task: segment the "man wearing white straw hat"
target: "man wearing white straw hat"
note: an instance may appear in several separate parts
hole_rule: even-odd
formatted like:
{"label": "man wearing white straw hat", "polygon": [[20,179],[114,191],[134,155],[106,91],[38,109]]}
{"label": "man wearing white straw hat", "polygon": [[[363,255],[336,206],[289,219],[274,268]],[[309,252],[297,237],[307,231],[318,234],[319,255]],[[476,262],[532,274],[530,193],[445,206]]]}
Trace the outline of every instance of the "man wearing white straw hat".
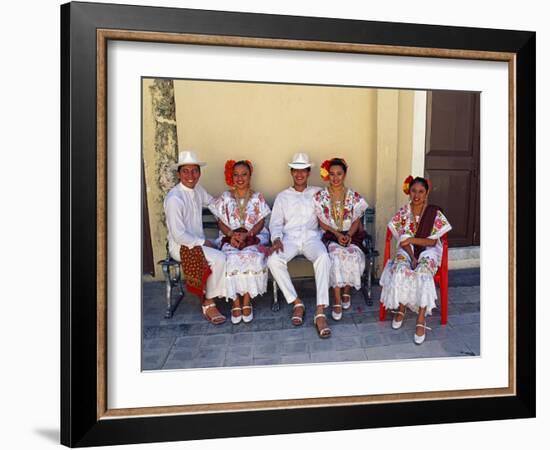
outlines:
{"label": "man wearing white straw hat", "polygon": [[206,191],[198,182],[201,174],[201,167],[207,166],[205,162],[201,161],[193,151],[181,151],[177,162],[173,166],[180,181],[167,195],[164,202],[170,255],[181,263],[187,290],[200,297],[203,314],[206,320],[216,325],[225,322],[225,318],[218,310],[215,303],[215,297],[225,297],[225,257],[223,253],[215,248],[214,244],[205,239],[202,218],[202,208],[207,207],[212,197]]}
{"label": "man wearing white straw hat", "polygon": [[329,284],[330,260],[325,246],[321,240],[321,234],[314,208],[313,196],[322,188],[307,185],[312,165],[307,153],[296,153],[288,165],[293,179],[293,185],[277,195],[273,207],[269,226],[273,245],[271,255],[268,260],[268,266],[275,280],[279,286],[287,302],[293,305],[292,323],[297,326],[303,323],[305,308],[303,303],[297,294],[288,272],[287,263],[300,253],[313,263],[316,285],[317,305],[314,321],[320,337],[325,338],[330,337],[331,331],[327,325],[324,309],[329,303]]}

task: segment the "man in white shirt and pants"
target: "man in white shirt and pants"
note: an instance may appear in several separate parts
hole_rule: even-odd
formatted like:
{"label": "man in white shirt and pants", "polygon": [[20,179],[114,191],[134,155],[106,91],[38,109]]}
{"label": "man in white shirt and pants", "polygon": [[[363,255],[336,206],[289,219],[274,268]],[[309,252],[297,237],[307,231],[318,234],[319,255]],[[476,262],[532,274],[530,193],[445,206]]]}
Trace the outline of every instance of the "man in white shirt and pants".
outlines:
{"label": "man in white shirt and pants", "polygon": [[202,218],[202,209],[207,206],[212,198],[198,182],[201,174],[201,167],[206,166],[205,162],[199,161],[197,155],[190,151],[179,152],[178,162],[174,166],[177,170],[177,175],[180,182],[170,190],[164,201],[164,207],[168,232],[169,251],[172,258],[181,262],[180,251],[182,246],[192,249],[197,246],[201,247],[211,272],[207,279],[205,298],[201,298],[203,314],[206,320],[214,324],[222,324],[226,318],[216,309],[215,297],[225,297],[225,255],[220,251],[216,249],[213,243],[205,239]]}
{"label": "man in white shirt and pants", "polygon": [[268,260],[268,266],[275,280],[279,286],[288,304],[293,304],[293,311],[292,324],[297,325],[302,325],[305,308],[294,287],[288,271],[287,263],[298,255],[303,255],[313,263],[316,284],[317,306],[314,321],[320,336],[324,338],[330,336],[330,330],[327,325],[323,309],[329,305],[329,283],[330,261],[325,245],[321,241],[321,234],[314,208],[313,196],[322,188],[306,185],[312,165],[307,154],[303,153],[296,153],[289,165],[291,174],[293,178],[293,186],[279,193],[275,200],[271,215],[269,227],[274,250]]}

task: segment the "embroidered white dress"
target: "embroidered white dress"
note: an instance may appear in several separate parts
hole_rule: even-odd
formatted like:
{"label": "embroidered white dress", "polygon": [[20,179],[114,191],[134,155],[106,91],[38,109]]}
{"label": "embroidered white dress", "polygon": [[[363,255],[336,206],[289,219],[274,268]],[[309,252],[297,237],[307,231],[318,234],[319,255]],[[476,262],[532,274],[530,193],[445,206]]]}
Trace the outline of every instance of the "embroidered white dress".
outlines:
{"label": "embroidered white dress", "polygon": [[442,252],[443,248],[440,238],[452,229],[447,219],[441,211],[437,212],[431,232],[428,238],[436,240],[436,246],[427,247],[420,253],[416,268],[412,269],[410,256],[398,245],[404,240],[415,236],[418,218],[413,217],[410,201],[397,212],[388,225],[396,241],[397,250],[395,257],[387,262],[380,279],[380,285],[383,286],[380,300],[384,305],[386,309],[397,309],[399,304],[403,304],[413,311],[418,313],[419,308],[426,307],[426,315],[430,315],[432,310],[436,305],[437,294],[433,277],[436,273],[441,263]]}
{"label": "embroidered white dress", "polygon": [[[260,241],[259,245],[252,245],[240,250],[225,242],[221,247],[222,252],[226,255],[226,297],[233,300],[238,296],[247,293],[253,298],[266,292],[268,275],[265,255],[260,249],[269,242],[269,234],[265,226],[257,236]],[[254,192],[249,199],[242,217],[238,207],[237,200],[231,192],[226,191],[220,196],[212,201],[209,205],[211,212],[222,222],[231,229],[235,230],[242,227],[249,231],[259,222],[270,214],[270,209],[261,193]],[[219,246],[224,236],[221,232],[217,242]]]}
{"label": "embroidered white dress", "polygon": [[[365,268],[365,256],[362,250],[354,244],[345,247],[335,242],[330,242],[327,247],[331,263],[329,281],[330,287],[340,287],[351,286],[359,290],[361,286],[361,277]],[[349,231],[353,222],[362,217],[368,205],[364,198],[358,193],[350,189],[347,189],[343,203],[341,213],[341,225],[338,224],[332,212],[333,210],[329,190],[326,188],[318,192],[314,197],[316,215],[320,221],[332,228],[341,231]]]}

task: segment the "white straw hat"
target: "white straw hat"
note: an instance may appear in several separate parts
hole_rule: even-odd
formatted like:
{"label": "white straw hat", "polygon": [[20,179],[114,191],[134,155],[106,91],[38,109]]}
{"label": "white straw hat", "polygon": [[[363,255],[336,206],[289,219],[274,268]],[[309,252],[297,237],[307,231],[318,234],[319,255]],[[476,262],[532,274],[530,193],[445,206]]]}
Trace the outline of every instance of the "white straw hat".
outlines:
{"label": "white straw hat", "polygon": [[314,166],[314,164],[310,161],[309,156],[305,153],[297,153],[293,155],[292,161],[288,164],[290,168],[297,169],[303,169]]}
{"label": "white straw hat", "polygon": [[199,161],[198,157],[196,153],[192,151],[183,151],[179,153],[178,161],[172,166],[177,170],[180,166],[185,165],[197,165],[202,167],[206,166],[206,162]]}

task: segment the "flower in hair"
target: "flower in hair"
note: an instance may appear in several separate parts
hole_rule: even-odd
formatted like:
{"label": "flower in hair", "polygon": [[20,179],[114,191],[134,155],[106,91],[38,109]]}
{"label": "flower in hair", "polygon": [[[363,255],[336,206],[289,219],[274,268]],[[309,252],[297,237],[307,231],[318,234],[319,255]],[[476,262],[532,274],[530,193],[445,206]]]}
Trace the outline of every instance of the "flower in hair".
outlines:
{"label": "flower in hair", "polygon": [[326,160],[321,164],[320,169],[320,176],[323,181],[328,181],[329,179],[329,171],[331,160]]}
{"label": "flower in hair", "polygon": [[409,195],[410,191],[410,184],[414,179],[411,174],[404,180],[403,185],[403,192],[407,195]]}
{"label": "flower in hair", "polygon": [[233,179],[233,169],[236,162],[235,160],[227,160],[225,164],[224,175],[226,184],[231,187],[234,186]]}

